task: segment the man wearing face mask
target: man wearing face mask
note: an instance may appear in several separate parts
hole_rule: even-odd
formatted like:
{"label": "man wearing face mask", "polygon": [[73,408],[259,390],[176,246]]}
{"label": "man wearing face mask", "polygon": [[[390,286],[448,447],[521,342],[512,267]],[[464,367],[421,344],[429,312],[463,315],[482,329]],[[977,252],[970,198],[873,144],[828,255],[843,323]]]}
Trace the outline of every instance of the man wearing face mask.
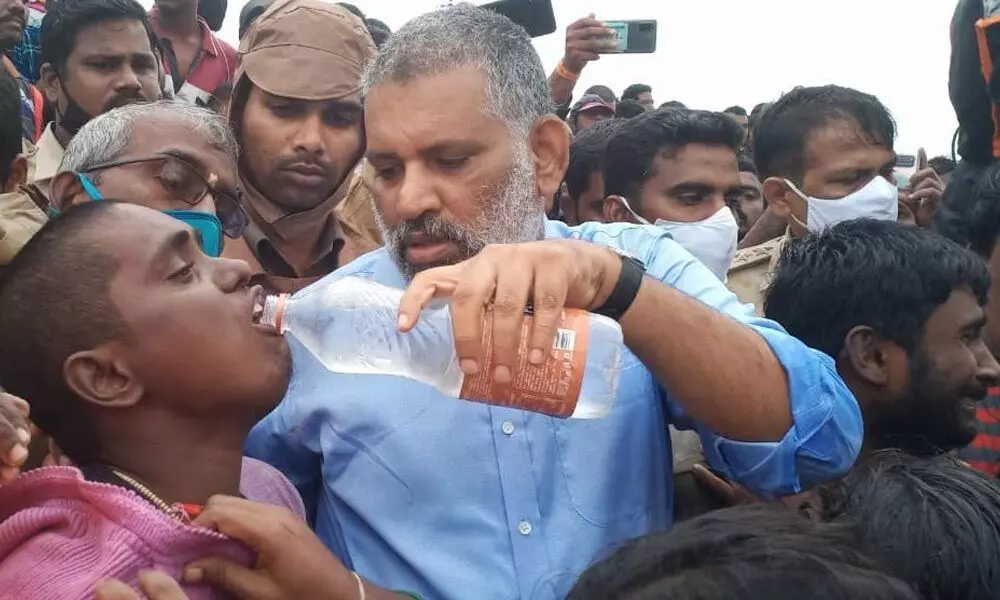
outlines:
{"label": "man wearing face mask", "polygon": [[146,10],[134,0],[75,0],[53,4],[44,18],[41,29],[42,51],[41,83],[48,102],[54,107],[55,119],[47,127],[38,142],[29,181],[47,180],[55,174],[63,157],[65,147],[80,128],[92,118],[117,107],[132,103],[157,100],[160,93],[158,60],[155,51],[157,43]]}
{"label": "man wearing face mask", "polygon": [[724,280],[736,251],[738,224],[725,199],[740,186],[737,156],[744,135],[740,126],[723,115],[709,112],[676,109],[655,111],[627,121],[607,144],[603,169],[605,184],[604,217],[607,222],[635,222],[655,225],[669,232],[676,241],[709,268],[720,280]]}
{"label": "man wearing face mask", "polygon": [[753,152],[765,197],[775,213],[786,218],[788,225],[785,235],[762,244],[740,250],[729,273],[727,285],[744,302],[753,304],[762,315],[762,299],[785,242],[808,232],[819,232],[840,222],[863,217],[892,221],[897,221],[899,198],[893,175],[896,155],[893,149],[896,127],[891,114],[875,97],[852,89],[832,86],[797,88],[784,96],[765,112],[755,132]]}

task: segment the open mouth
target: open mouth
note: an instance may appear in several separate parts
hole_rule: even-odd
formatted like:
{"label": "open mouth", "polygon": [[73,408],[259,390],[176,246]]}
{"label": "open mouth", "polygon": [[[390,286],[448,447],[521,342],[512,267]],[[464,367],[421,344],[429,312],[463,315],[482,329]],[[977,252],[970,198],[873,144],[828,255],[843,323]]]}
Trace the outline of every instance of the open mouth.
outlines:
{"label": "open mouth", "polygon": [[259,325],[264,312],[264,310],[266,295],[261,285],[252,287],[251,292],[253,299],[253,307],[251,320],[254,325]]}

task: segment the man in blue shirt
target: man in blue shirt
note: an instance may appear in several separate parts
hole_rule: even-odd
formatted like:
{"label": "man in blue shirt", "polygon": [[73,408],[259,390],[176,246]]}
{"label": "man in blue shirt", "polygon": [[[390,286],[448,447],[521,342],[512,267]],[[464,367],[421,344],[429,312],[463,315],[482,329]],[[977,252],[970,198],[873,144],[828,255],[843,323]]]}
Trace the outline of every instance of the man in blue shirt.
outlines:
{"label": "man in blue shirt", "polygon": [[[399,29],[381,49],[364,76],[367,155],[375,171],[376,208],[387,247],[359,258],[314,286],[329,286],[346,276],[359,276],[408,291],[401,306],[401,326],[411,327],[420,306],[435,294],[451,295],[456,348],[466,374],[478,371],[482,307],[492,300],[497,310],[493,330],[496,381],[511,380],[517,328],[530,298],[537,318],[550,326],[563,306],[590,309],[616,303],[626,342],[614,406],[606,418],[572,421],[448,398],[425,384],[397,377],[332,373],[292,340],[295,371],[286,400],[250,434],[247,452],[278,467],[300,488],[319,537],[351,568],[386,588],[414,590],[429,599],[562,599],[586,566],[624,540],[671,526],[671,451],[666,424],[698,428],[710,463],[725,475],[766,496],[795,493],[848,470],[858,452],[862,432],[859,408],[829,358],[804,346],[772,322],[757,318],[714,275],[659,228],[627,224],[569,226],[544,220],[544,206],[563,180],[570,140],[566,125],[554,116],[542,65],[525,32],[503,17],[466,5],[427,14]],[[631,264],[613,251],[626,252],[644,263],[646,275],[630,294],[613,293]],[[536,323],[530,350],[541,350],[553,336]]]}

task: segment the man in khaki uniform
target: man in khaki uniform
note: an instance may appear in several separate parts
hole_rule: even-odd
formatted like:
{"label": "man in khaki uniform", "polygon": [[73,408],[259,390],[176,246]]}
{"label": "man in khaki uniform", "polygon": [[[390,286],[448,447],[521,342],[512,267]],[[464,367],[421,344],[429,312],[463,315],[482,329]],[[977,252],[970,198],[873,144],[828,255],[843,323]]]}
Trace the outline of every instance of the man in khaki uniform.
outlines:
{"label": "man in khaki uniform", "polygon": [[897,190],[893,173],[896,157],[894,150],[895,124],[888,110],[874,97],[852,89],[835,86],[796,88],[784,96],[765,113],[755,134],[754,155],[766,198],[773,211],[788,220],[785,235],[761,244],[739,250],[728,273],[728,287],[744,302],[754,304],[758,314],[763,315],[764,297],[786,241],[812,231],[820,231],[839,222],[860,218],[895,220],[900,217],[900,203],[905,200],[904,213],[917,213],[940,200],[944,185],[932,169],[920,170],[911,180],[911,187],[902,193]]}

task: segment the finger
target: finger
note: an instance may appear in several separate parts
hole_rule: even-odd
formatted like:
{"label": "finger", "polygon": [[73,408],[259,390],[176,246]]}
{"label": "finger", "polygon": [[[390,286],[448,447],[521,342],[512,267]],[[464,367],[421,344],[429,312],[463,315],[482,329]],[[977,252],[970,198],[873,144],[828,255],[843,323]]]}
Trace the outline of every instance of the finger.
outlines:
{"label": "finger", "polygon": [[908,203],[912,206],[919,206],[927,203],[928,202],[936,202],[940,200],[943,194],[941,190],[933,188],[926,189],[922,189],[911,193],[908,199]]}
{"label": "finger", "polygon": [[573,54],[576,59],[583,62],[592,62],[600,59],[600,55],[593,52],[587,51],[574,51]]}
{"label": "finger", "polygon": [[573,22],[568,28],[569,31],[575,31],[588,28],[599,27],[603,27],[603,23],[595,18],[595,14],[592,14],[587,17]]}
{"label": "finger", "polygon": [[928,168],[928,159],[927,154],[925,149],[921,147],[918,151],[917,158],[917,165],[916,167],[918,171]]}
{"label": "finger", "polygon": [[28,410],[26,401],[9,394],[0,393],[0,465],[18,467],[23,464],[28,455],[28,445],[31,439],[29,422],[25,416]]}
{"label": "finger", "polygon": [[28,419],[30,415],[30,406],[28,402],[21,398],[12,394],[0,392],[0,406],[5,405],[11,408],[19,414],[25,419]]}
{"label": "finger", "polygon": [[565,275],[565,271],[557,269],[547,269],[536,274],[533,286],[533,323],[529,345],[530,350],[529,361],[533,364],[542,364],[552,352],[553,344],[557,329],[561,321],[566,299],[568,284]]}
{"label": "finger", "polygon": [[909,189],[916,189],[919,185],[924,184],[928,181],[941,181],[940,176],[931,168],[927,168],[917,172],[910,178],[909,185]]}
{"label": "finger", "polygon": [[187,596],[175,580],[162,572],[154,571],[142,571],[139,576],[139,582],[141,590],[146,596],[148,600],[187,600]]}
{"label": "finger", "polygon": [[191,585],[210,584],[228,591],[240,598],[253,598],[266,596],[264,591],[275,586],[264,576],[228,559],[217,557],[210,557],[192,563],[185,567],[183,578],[184,582]]}
{"label": "finger", "polygon": [[416,325],[420,313],[433,298],[451,295],[466,268],[467,261],[459,264],[431,269],[418,274],[404,292],[399,304],[398,317],[398,328],[402,331],[409,331]]}
{"label": "finger", "polygon": [[587,41],[597,39],[603,39],[611,37],[616,37],[616,32],[606,27],[600,22],[594,22],[594,25],[583,27],[573,32],[573,39],[579,42]]}
{"label": "finger", "polygon": [[8,466],[2,466],[0,469],[0,484],[7,484],[12,482],[18,477],[20,473],[20,469],[16,467]]}
{"label": "finger", "polygon": [[216,530],[230,537],[241,541],[259,552],[266,542],[270,528],[280,516],[280,509],[239,498],[218,495],[210,498],[200,515],[194,520],[193,524]]}
{"label": "finger", "polygon": [[95,589],[95,594],[96,600],[140,600],[139,595],[133,590],[125,584],[116,580],[103,581],[98,583]]}
{"label": "finger", "polygon": [[463,372],[469,375],[477,374],[482,364],[484,347],[484,316],[486,306],[492,301],[496,287],[497,270],[494,262],[486,258],[490,251],[489,247],[480,253],[481,260],[475,261],[475,265],[469,269],[465,276],[455,289],[452,297],[451,312],[456,354],[459,360]]}
{"label": "finger", "polygon": [[526,306],[533,283],[534,273],[532,267],[522,268],[515,263],[506,268],[498,271],[494,296],[492,333],[494,380],[502,384],[510,383],[516,373]]}

